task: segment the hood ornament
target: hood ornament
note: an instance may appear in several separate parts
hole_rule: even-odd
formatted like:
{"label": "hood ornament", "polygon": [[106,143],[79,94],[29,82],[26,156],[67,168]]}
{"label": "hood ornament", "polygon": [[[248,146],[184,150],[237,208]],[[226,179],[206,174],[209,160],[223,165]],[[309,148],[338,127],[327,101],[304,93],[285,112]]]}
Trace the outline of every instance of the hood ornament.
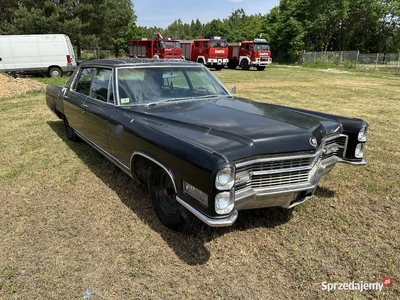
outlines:
{"label": "hood ornament", "polygon": [[310,141],[310,143],[313,147],[317,147],[318,144],[316,139],[317,138],[314,137],[310,138],[309,143]]}

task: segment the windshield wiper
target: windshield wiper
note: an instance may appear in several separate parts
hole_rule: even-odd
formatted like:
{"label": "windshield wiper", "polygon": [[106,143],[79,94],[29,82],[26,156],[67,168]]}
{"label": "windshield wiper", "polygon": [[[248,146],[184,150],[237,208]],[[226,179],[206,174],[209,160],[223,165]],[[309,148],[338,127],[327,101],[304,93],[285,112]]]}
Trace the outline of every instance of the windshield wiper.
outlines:
{"label": "windshield wiper", "polygon": [[172,98],[159,101],[150,102],[146,104],[145,105],[146,108],[151,107],[152,107],[167,103],[167,102],[180,101],[188,100],[203,99],[219,97],[222,95],[204,95],[202,96],[192,96],[188,97]]}
{"label": "windshield wiper", "polygon": [[171,99],[167,99],[159,101],[150,102],[146,104],[145,105],[146,109],[147,107],[158,106],[160,104],[167,103],[165,102],[170,102],[180,100],[183,98],[169,98]]}
{"label": "windshield wiper", "polygon": [[201,99],[210,98],[219,97],[222,95],[205,95],[201,96],[197,96],[192,98],[203,98]]}

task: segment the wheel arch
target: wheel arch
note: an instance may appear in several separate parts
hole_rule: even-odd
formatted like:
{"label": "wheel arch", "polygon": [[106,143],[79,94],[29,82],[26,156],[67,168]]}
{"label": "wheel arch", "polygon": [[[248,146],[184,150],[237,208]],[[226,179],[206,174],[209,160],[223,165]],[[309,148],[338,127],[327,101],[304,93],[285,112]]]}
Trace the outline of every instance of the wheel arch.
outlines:
{"label": "wheel arch", "polygon": [[251,61],[249,57],[245,56],[241,56],[239,59],[239,64],[237,65],[241,66],[243,60],[247,60],[250,66]]}
{"label": "wheel arch", "polygon": [[206,60],[204,56],[198,56],[196,61],[197,63],[201,63],[205,65],[206,64]]}
{"label": "wheel arch", "polygon": [[170,178],[173,184],[175,193],[178,192],[175,179],[170,169],[161,162],[155,158],[150,155],[140,151],[137,151],[132,155],[131,160],[131,172],[133,177],[137,180],[141,182],[146,182],[148,178],[143,178],[148,175],[150,171],[150,167],[155,164],[166,172]]}

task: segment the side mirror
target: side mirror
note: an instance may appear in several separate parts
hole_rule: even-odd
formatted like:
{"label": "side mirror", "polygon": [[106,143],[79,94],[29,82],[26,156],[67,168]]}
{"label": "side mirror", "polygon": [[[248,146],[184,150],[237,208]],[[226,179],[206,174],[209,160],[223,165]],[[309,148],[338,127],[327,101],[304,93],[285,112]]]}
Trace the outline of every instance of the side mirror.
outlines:
{"label": "side mirror", "polygon": [[233,95],[236,91],[236,85],[235,85],[233,87],[232,85],[231,91]]}

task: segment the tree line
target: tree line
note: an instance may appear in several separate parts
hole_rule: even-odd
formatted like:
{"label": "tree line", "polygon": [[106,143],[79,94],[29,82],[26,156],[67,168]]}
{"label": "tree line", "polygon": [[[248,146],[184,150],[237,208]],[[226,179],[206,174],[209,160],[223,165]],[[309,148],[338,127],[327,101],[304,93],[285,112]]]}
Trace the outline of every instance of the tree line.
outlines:
{"label": "tree line", "polygon": [[328,1],[312,0],[280,0],[280,4],[264,14],[247,15],[243,9],[237,9],[224,19],[215,19],[207,23],[201,23],[198,18],[189,24],[177,19],[166,28],[137,26],[133,2],[129,0],[3,0],[0,9],[0,34],[21,34],[64,33],[68,35],[76,48],[79,58],[82,49],[99,49],[112,50],[117,57],[122,51],[127,52],[128,40],[138,38],[152,38],[156,32],[161,32],[163,36],[184,40],[210,36],[224,36],[228,42],[237,42],[259,38],[265,38],[270,42],[275,61],[296,61],[303,50],[310,51],[340,51],[357,50],[368,53],[400,53],[400,0],[332,0]]}

